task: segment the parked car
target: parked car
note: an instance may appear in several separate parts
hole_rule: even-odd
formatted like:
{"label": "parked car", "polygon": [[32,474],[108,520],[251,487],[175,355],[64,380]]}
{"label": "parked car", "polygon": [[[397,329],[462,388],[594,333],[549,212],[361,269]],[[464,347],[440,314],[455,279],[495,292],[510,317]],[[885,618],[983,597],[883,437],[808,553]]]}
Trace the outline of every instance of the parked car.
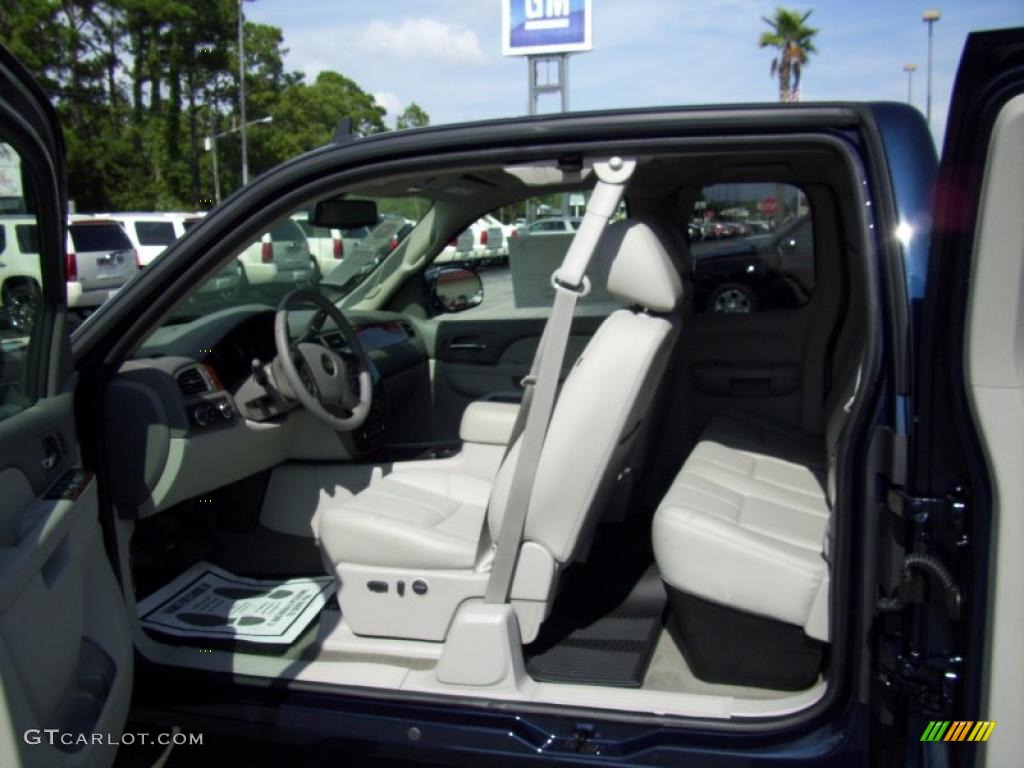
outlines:
{"label": "parked car", "polygon": [[0,220],[0,304],[2,308],[0,315],[0,327],[15,334],[24,334],[30,330],[38,312],[41,284],[36,222],[34,218],[20,215],[1,215]]}
{"label": "parked car", "polygon": [[[242,301],[249,295],[250,288],[246,272],[240,260],[236,259],[231,263],[223,268],[216,276],[206,281],[197,292],[196,297],[197,301],[209,301],[213,297],[230,301]],[[195,213],[169,214],[175,228],[176,238],[180,238],[202,221],[205,216],[205,211]]]}
{"label": "parked car", "polygon": [[244,250],[238,257],[250,286],[255,288],[274,287],[315,283],[319,277],[313,267],[313,260],[308,240],[299,225],[289,217],[274,223],[258,240]]}
{"label": "parked car", "polygon": [[313,267],[315,275],[321,275],[332,270],[345,255],[345,244],[340,230],[321,227],[310,224],[308,218],[308,212],[303,211],[293,214],[292,218],[305,234],[313,261]]}
{"label": "parked car", "polygon": [[550,216],[541,218],[523,227],[516,227],[515,236],[524,236],[558,234],[571,234],[578,230],[581,222],[580,218]]}
{"label": "parked car", "polygon": [[696,304],[716,313],[748,313],[762,310],[795,309],[807,301],[814,287],[814,252],[811,220],[809,216],[802,216],[782,226],[774,234],[749,236],[722,243],[696,243],[691,246]]}
{"label": "parked car", "polygon": [[503,226],[494,216],[486,216],[479,219],[463,230],[448,244],[437,260],[442,263],[455,262],[483,266],[507,262],[508,252]]}
{"label": "parked car", "polygon": [[412,230],[415,223],[401,216],[385,214],[341,264],[324,276],[325,281],[333,285],[343,287],[352,285],[360,281],[367,275],[373,272],[380,263],[399,246]]}
{"label": "parked car", "polygon": [[[304,745],[356,753],[353,764],[404,758],[428,765],[705,766],[1010,766],[1024,753],[1021,644],[1024,520],[1021,309],[1024,305],[1024,28],[970,34],[956,79],[940,164],[925,116],[905,103],[800,103],[583,112],[346,137],[258,176],[68,334],[65,330],[64,159],[58,113],[16,58],[0,48],[0,141],[31,153],[24,172],[35,197],[41,285],[38,321],[28,343],[0,344],[0,627],[1,765],[110,765],[120,744],[174,733],[158,760],[205,762],[193,736],[257,736],[298,765]],[[806,189],[815,278],[803,305],[780,312],[722,314],[690,301],[681,204],[706,185],[736,183]],[[424,274],[448,234],[435,226],[470,226],[486,199],[496,208],[567,192],[591,196],[568,259],[558,268],[551,313],[513,306],[513,270]],[[289,220],[286,208],[318,210],[323,227],[359,221],[375,228],[320,284],[197,308],[188,301],[253,239],[272,265],[308,263],[308,251],[259,238]],[[378,217],[376,194],[422,198],[424,218]],[[628,192],[631,217],[609,224],[606,216]],[[550,257],[560,242],[532,235],[526,244]],[[588,287],[615,300],[591,305]]]}
{"label": "parked car", "polygon": [[137,253],[140,267],[145,267],[150,263],[180,236],[175,229],[175,220],[186,214],[171,213],[94,213],[93,218],[111,219],[119,223],[125,231]]}
{"label": "parked car", "polygon": [[121,288],[139,270],[139,256],[124,230],[118,223],[110,220],[82,215],[73,215],[69,218],[67,251],[65,262],[68,302],[69,307],[75,309],[93,308],[100,305]]}

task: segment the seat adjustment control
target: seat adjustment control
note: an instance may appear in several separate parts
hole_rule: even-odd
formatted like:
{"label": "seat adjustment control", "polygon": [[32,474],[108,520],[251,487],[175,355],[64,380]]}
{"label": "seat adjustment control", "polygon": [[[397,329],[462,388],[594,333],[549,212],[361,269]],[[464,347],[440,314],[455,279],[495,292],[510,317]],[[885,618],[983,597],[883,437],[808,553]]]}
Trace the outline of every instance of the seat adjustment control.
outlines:
{"label": "seat adjustment control", "polygon": [[421,596],[427,594],[428,588],[426,582],[420,579],[416,579],[412,584],[412,591],[417,595]]}
{"label": "seat adjustment control", "polygon": [[369,581],[366,585],[369,591],[380,594],[387,593],[389,589],[388,583],[384,581]]}

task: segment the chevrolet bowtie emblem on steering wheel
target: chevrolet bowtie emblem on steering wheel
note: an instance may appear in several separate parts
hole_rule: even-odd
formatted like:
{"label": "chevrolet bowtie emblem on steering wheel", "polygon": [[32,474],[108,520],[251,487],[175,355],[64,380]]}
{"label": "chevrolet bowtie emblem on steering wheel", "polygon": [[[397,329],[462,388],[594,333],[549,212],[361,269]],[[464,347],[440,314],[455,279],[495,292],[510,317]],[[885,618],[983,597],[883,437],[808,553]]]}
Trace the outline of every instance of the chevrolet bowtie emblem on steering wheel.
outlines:
{"label": "chevrolet bowtie emblem on steering wheel", "polygon": [[334,376],[336,373],[336,366],[333,360],[326,354],[321,354],[321,364],[325,372],[330,376]]}

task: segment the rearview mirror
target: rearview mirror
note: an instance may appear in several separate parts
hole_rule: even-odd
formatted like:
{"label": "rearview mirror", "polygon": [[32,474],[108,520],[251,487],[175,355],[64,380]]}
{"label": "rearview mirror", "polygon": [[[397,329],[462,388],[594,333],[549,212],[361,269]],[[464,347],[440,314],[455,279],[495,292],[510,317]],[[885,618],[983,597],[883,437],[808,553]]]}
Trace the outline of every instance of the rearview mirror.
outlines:
{"label": "rearview mirror", "polygon": [[434,276],[432,294],[435,305],[443,311],[449,313],[460,312],[480,305],[483,300],[483,287],[481,278],[476,271],[466,267],[441,267]]}
{"label": "rearview mirror", "polygon": [[318,201],[311,212],[309,220],[312,225],[325,228],[344,229],[351,229],[376,226],[379,220],[377,204],[371,200],[354,200],[331,199]]}

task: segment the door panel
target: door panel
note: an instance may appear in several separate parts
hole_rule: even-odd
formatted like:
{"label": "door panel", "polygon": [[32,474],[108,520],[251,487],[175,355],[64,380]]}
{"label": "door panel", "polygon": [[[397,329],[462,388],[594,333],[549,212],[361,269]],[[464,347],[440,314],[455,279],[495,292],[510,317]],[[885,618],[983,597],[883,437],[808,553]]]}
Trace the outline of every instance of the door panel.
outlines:
{"label": "door panel", "polygon": [[[433,400],[438,419],[438,439],[456,439],[463,410],[474,400],[497,394],[516,398],[521,390],[521,380],[528,374],[547,317],[509,317],[497,319],[475,319],[453,315],[439,317],[430,351],[433,362]],[[562,378],[566,376],[605,316],[596,314],[585,314],[575,318],[563,365]]]}
{"label": "door panel", "polygon": [[103,762],[113,759],[113,747],[100,745],[74,747],[25,743],[21,734],[31,729],[57,729],[66,734],[120,731],[124,724],[131,695],[132,647],[126,613],[100,537],[96,480],[79,467],[72,414],[73,399],[70,393],[45,399],[0,423],[0,675],[9,728],[0,739],[0,764],[68,765],[83,759],[83,753],[97,753],[88,760]]}
{"label": "door panel", "polygon": [[83,468],[75,428],[75,382],[66,317],[64,262],[66,235],[62,137],[56,116],[46,97],[16,60],[0,47],[0,139],[6,184],[5,207],[22,218],[34,219],[38,237],[38,270],[42,285],[19,322],[13,322],[15,304],[0,295],[0,367],[4,372],[0,394],[0,714],[7,727],[0,728],[0,765],[70,766],[107,764],[113,760],[116,740],[126,721],[131,692],[133,651],[127,613],[100,536],[98,492],[94,476]]}
{"label": "door panel", "polygon": [[[798,310],[785,310],[739,315],[697,314],[693,316],[683,353],[687,359],[686,371],[692,394],[690,405],[695,413],[707,416],[724,411],[743,410],[798,428],[803,428],[804,378],[816,374],[806,368],[805,355],[813,329],[814,307],[806,306]],[[808,395],[820,398],[820,392]]]}

